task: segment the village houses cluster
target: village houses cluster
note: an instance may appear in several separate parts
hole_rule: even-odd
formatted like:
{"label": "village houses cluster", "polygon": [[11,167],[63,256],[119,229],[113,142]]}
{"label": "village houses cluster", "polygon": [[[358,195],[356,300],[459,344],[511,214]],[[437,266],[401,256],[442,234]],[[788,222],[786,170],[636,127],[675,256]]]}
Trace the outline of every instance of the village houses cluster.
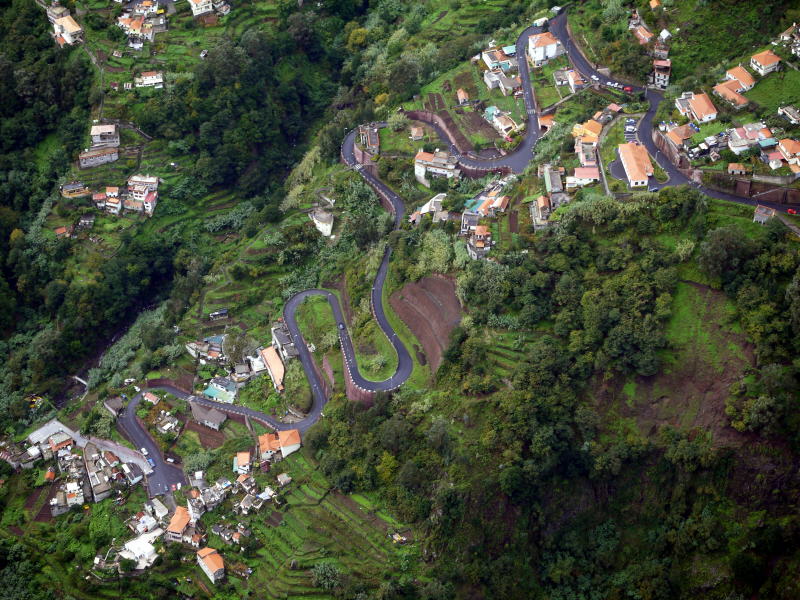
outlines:
{"label": "village houses cluster", "polygon": [[[202,395],[213,400],[229,404],[234,402],[239,390],[253,378],[265,375],[269,376],[276,391],[281,393],[284,389],[285,362],[297,357],[299,353],[286,323],[281,319],[271,327],[271,344],[257,348],[251,355],[245,356],[240,363],[233,365],[229,373],[224,376],[213,377],[206,385]],[[229,362],[225,352],[226,334],[207,336],[201,340],[191,341],[185,345],[187,352],[201,364],[223,365]],[[227,308],[208,314],[211,321],[228,318]]]}
{"label": "village houses cluster", "polygon": [[[160,179],[155,176],[136,174],[128,178],[127,185],[121,188],[116,186],[107,186],[101,190],[93,192],[84,184],[80,182],[72,182],[61,185],[61,195],[65,198],[78,198],[90,196],[93,205],[100,212],[117,216],[124,212],[141,214],[151,218],[158,203],[158,190]],[[92,228],[96,217],[91,214],[80,216],[78,221],[70,227],[62,226],[55,229],[57,237],[71,237],[79,230]]]}
{"label": "village houses cluster", "polygon": [[[786,168],[796,177],[800,177],[800,141],[790,138],[779,138],[762,121],[755,121],[736,127],[730,127],[716,134],[706,136],[698,141],[704,124],[718,119],[719,112],[711,97],[705,93],[685,90],[675,101],[675,109],[689,121],[684,124],[673,122],[661,122],[658,127],[671,147],[679,154],[683,154],[691,161],[706,159],[715,162],[720,160],[722,150],[727,149],[738,156],[752,150],[771,171]],[[752,55],[747,66],[740,64],[727,70],[724,81],[713,87],[713,94],[738,112],[748,106],[749,101],[743,94],[758,85],[758,79],[769,76],[781,68],[781,59],[769,48]],[[794,105],[787,105],[777,108],[777,114],[793,125],[800,123],[800,113]],[[751,170],[742,163],[728,163],[728,173],[732,175],[745,175]]]}
{"label": "village houses cluster", "polygon": [[[203,471],[192,473],[185,506],[178,504],[172,512],[156,497],[145,503],[143,509],[130,517],[125,523],[136,537],[123,543],[113,556],[110,552],[95,558],[95,564],[108,568],[119,568],[119,559],[133,560],[139,570],[152,566],[158,554],[155,544],[160,540],[165,544],[177,543],[195,548],[197,563],[213,584],[225,577],[226,564],[218,549],[206,546],[210,534],[216,535],[226,544],[235,548],[242,548],[252,536],[252,532],[240,518],[259,511],[268,502],[280,502],[275,489],[268,485],[260,488],[254,476],[256,469],[267,474],[275,462],[282,460],[302,447],[299,430],[293,429],[264,434],[258,437],[258,444],[251,450],[234,453],[232,460],[235,482],[223,477],[209,485]],[[200,519],[205,513],[218,510],[230,497],[229,522],[215,522],[208,532]],[[276,478],[279,489],[289,485],[292,480],[288,474],[280,473]],[[239,567],[237,573],[246,577],[252,572],[245,567]],[[197,403],[191,401],[195,418]]]}
{"label": "village houses cluster", "polygon": [[[57,420],[51,420],[30,434],[23,445],[4,445],[3,458],[16,468],[33,469],[40,463],[50,463],[44,474],[44,483],[54,484],[58,488],[49,502],[49,510],[53,517],[63,514],[74,507],[81,507],[90,502],[99,502],[127,487],[135,485],[143,479],[144,471],[131,451],[128,462],[120,459],[119,452],[128,452],[123,447],[114,451],[105,440],[93,441],[74,433]],[[98,446],[105,443],[104,449]]]}

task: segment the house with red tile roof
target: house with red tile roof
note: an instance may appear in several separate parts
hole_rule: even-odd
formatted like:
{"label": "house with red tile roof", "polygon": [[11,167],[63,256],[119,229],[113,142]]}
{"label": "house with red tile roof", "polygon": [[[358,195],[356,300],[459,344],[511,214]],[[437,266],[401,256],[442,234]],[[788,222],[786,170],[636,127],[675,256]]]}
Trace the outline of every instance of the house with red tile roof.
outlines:
{"label": "house with red tile roof", "polygon": [[758,72],[762,77],[779,69],[780,63],[780,58],[770,49],[756,54],[751,57],[750,64],[751,68]]}

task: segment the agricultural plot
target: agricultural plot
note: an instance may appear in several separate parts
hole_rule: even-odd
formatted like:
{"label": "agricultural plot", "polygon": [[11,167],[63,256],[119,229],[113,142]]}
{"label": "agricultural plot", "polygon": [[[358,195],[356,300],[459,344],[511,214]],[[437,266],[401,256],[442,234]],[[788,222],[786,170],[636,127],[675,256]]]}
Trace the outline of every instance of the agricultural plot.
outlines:
{"label": "agricultural plot", "polygon": [[394,545],[388,536],[397,530],[407,537],[411,537],[408,530],[383,513],[367,498],[360,496],[358,500],[333,491],[329,483],[307,457],[304,450],[289,457],[281,466],[294,478],[284,498],[284,506],[270,514],[262,514],[249,525],[264,546],[259,549],[257,558],[249,561],[256,571],[242,586],[257,591],[264,598],[325,597],[313,584],[309,570],[319,562],[332,562],[344,571],[365,582],[375,582],[382,572],[406,553],[414,551],[414,547]]}

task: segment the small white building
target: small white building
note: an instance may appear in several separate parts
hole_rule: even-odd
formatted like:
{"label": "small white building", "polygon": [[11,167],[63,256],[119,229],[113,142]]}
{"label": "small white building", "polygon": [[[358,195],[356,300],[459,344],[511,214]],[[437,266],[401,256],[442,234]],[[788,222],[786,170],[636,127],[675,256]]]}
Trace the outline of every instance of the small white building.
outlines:
{"label": "small white building", "polygon": [[123,549],[119,553],[119,557],[136,561],[136,569],[141,570],[150,567],[158,556],[152,543],[161,536],[164,532],[162,528],[157,528],[133,539],[125,543]]}
{"label": "small white building", "polygon": [[317,230],[326,237],[330,237],[332,234],[332,230],[334,219],[333,214],[320,208],[315,208],[309,215]]}
{"label": "small white building", "polygon": [[141,73],[139,77],[134,77],[134,83],[136,87],[152,87],[158,89],[163,88],[163,74],[158,71],[146,71]]}
{"label": "small white building", "polygon": [[415,157],[415,176],[418,181],[427,187],[430,187],[430,182],[427,177],[429,173],[438,177],[444,177],[448,179],[460,177],[460,171],[457,167],[458,161],[456,157],[449,154],[448,152],[436,150],[434,153],[419,151]]}
{"label": "small white building", "polygon": [[201,16],[205,14],[213,12],[213,5],[212,0],[189,0],[189,4],[192,11],[193,16],[196,17]]}

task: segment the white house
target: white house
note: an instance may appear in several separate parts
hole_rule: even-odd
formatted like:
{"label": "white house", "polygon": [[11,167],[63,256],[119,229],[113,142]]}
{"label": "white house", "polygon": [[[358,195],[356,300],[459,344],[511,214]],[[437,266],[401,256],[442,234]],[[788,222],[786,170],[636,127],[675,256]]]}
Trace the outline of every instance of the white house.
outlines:
{"label": "white house", "polygon": [[133,539],[125,543],[123,548],[119,553],[119,557],[136,561],[136,569],[144,569],[151,566],[157,557],[153,542],[161,536],[164,532],[161,528],[157,528]]}
{"label": "white house", "polygon": [[196,17],[212,12],[213,12],[213,7],[212,0],[189,0],[189,4],[192,11],[193,16]]}
{"label": "white house", "polygon": [[207,547],[198,551],[196,555],[198,564],[213,584],[225,577],[225,567],[223,558],[216,549]]}
{"label": "white house", "polygon": [[419,151],[415,157],[415,176],[418,181],[427,187],[430,187],[430,183],[426,176],[429,173],[439,177],[454,178],[458,179],[460,176],[460,171],[457,167],[458,161],[455,156],[451,156],[448,152],[436,150],[434,153]]}
{"label": "white house", "polygon": [[70,45],[77,43],[82,42],[83,30],[71,15],[67,15],[56,19],[53,22],[54,36],[61,47],[65,44]]}
{"label": "white house", "polygon": [[528,53],[535,66],[540,66],[546,63],[551,59],[555,58],[565,53],[564,48],[558,40],[550,31],[530,36],[528,40]]}
{"label": "white house", "polygon": [[770,49],[751,56],[750,66],[762,76],[764,76],[779,69],[780,63],[780,58]]}
{"label": "white house", "polygon": [[139,77],[134,78],[135,87],[152,87],[159,89],[163,87],[163,74],[158,71],[146,71],[141,73]]}
{"label": "white house", "polygon": [[116,124],[101,124],[92,126],[90,132],[93,147],[118,147],[120,144],[120,138],[118,129]]}
{"label": "white house", "polygon": [[483,79],[489,90],[499,88],[505,97],[506,96],[513,92],[520,85],[515,77],[509,77],[499,69],[494,70],[488,70],[484,72]]}

